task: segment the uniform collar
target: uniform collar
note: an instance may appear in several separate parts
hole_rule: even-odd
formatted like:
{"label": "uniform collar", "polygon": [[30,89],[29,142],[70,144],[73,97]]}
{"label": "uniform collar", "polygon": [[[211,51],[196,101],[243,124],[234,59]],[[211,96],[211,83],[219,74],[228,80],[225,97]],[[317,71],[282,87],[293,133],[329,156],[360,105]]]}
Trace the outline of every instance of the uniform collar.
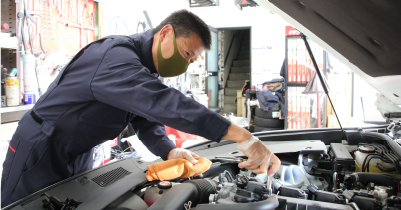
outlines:
{"label": "uniform collar", "polygon": [[140,33],[133,35],[134,37],[137,36],[136,38],[139,42],[140,49],[141,53],[141,58],[140,58],[143,65],[149,69],[150,73],[154,74],[154,73],[158,74],[157,73],[153,60],[152,52],[153,38],[153,28],[142,33]]}

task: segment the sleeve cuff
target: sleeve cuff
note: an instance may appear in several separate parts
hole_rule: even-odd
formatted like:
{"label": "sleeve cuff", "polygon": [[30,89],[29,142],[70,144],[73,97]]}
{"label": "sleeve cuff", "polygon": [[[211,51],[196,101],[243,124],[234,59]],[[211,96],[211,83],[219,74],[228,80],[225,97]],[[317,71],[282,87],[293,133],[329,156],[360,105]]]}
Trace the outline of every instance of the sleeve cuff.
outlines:
{"label": "sleeve cuff", "polygon": [[203,130],[204,136],[205,137],[213,141],[220,142],[221,138],[225,136],[227,134],[228,130],[228,128],[231,124],[231,122],[217,114],[216,113],[217,116],[210,120],[207,125],[205,129]]}
{"label": "sleeve cuff", "polygon": [[166,141],[162,141],[161,144],[158,145],[158,148],[160,148],[157,155],[161,157],[163,160],[167,160],[167,156],[169,152],[173,149],[177,148],[177,146],[170,140],[164,140]]}

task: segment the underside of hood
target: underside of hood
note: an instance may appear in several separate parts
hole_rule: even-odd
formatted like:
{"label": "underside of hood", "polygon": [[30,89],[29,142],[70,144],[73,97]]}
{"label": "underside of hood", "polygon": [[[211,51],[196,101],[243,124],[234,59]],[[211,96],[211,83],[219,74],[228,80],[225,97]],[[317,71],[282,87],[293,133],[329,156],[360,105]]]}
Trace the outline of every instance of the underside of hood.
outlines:
{"label": "underside of hood", "polygon": [[377,1],[355,0],[351,1],[307,0],[257,0],[258,4],[281,17],[310,38],[347,65],[357,74],[381,93],[381,97],[386,97],[391,104],[384,109],[380,109],[380,104],[376,104],[383,115],[394,112],[401,112],[401,108],[397,105],[401,105],[401,36],[401,24],[398,23],[401,19],[401,1]]}
{"label": "underside of hood", "polygon": [[377,1],[355,0],[351,1],[307,0],[268,0],[273,4],[296,20],[328,44],[367,74],[373,77],[393,75],[401,75],[401,40],[400,36],[401,32],[401,1]]}

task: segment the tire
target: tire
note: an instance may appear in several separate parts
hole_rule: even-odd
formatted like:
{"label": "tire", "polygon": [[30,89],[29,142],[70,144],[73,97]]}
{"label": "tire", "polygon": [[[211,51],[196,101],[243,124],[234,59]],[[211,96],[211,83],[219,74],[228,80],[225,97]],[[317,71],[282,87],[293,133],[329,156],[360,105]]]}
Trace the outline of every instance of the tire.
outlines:
{"label": "tire", "polygon": [[257,107],[256,107],[255,111],[255,115],[260,118],[269,119],[276,119],[278,118],[273,118],[273,112],[281,112],[278,110],[279,111],[275,110],[271,110],[265,111]]}
{"label": "tire", "polygon": [[254,132],[270,131],[277,130],[282,130],[285,128],[267,128],[256,126],[254,126]]}
{"label": "tire", "polygon": [[283,128],[284,126],[284,120],[276,119],[268,119],[262,118],[255,116],[254,119],[254,125],[257,126],[267,128]]}

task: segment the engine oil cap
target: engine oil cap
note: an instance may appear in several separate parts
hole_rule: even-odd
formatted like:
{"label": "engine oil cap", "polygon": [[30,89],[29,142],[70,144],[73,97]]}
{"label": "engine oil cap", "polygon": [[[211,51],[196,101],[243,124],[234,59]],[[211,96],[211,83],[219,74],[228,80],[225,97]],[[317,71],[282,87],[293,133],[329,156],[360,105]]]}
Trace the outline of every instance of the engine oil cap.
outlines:
{"label": "engine oil cap", "polygon": [[158,183],[158,188],[161,189],[170,189],[172,186],[171,182],[167,181],[163,181]]}
{"label": "engine oil cap", "polygon": [[361,146],[357,149],[361,152],[364,153],[371,153],[375,152],[375,149],[373,147],[367,146]]}

